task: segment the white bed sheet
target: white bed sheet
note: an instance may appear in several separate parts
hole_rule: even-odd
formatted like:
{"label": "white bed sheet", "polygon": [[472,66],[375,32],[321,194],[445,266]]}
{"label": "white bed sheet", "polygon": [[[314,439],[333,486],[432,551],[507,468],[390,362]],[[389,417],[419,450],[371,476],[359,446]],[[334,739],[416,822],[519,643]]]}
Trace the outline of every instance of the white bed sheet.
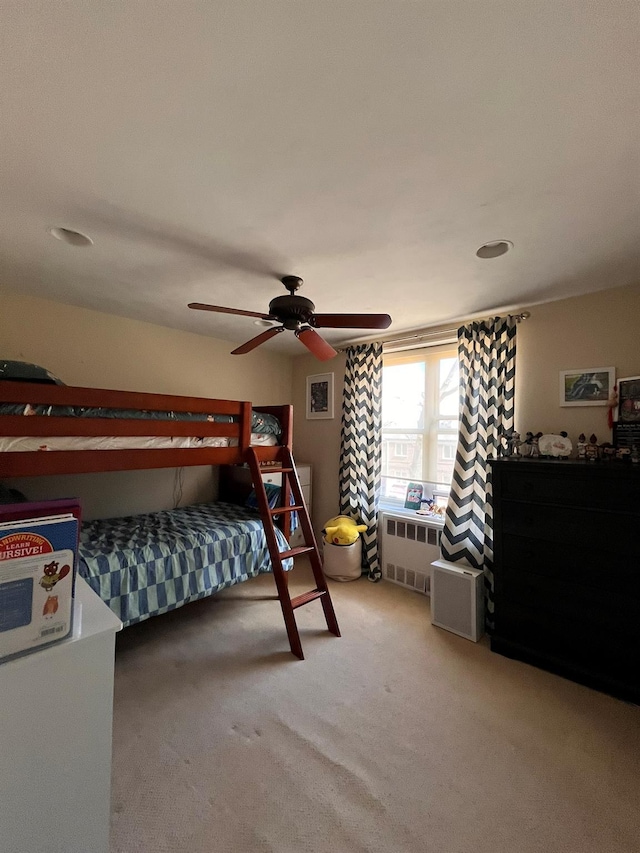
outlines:
{"label": "white bed sheet", "polygon": [[[42,437],[25,436],[21,437],[0,437],[0,452],[66,451],[89,450],[157,449],[185,449],[238,446],[238,440],[234,438],[220,437],[209,437],[201,438],[185,436],[175,437],[145,436],[102,436],[84,437],[70,436]],[[275,435],[251,433],[251,445],[274,446],[279,444]]]}

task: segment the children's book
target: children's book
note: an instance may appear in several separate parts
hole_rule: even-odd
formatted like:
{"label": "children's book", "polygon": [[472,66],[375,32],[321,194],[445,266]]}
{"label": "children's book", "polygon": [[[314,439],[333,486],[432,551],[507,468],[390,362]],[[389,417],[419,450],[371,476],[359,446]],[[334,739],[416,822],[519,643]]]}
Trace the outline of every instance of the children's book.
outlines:
{"label": "children's book", "polygon": [[29,503],[0,506],[0,661],[13,656],[35,650],[47,644],[67,637],[72,632],[73,602],[80,517],[79,501],[50,501],[41,503]]}
{"label": "children's book", "polygon": [[423,487],[421,483],[416,483],[410,482],[407,488],[406,497],[404,506],[407,509],[419,510],[421,505],[421,501],[423,493]]}

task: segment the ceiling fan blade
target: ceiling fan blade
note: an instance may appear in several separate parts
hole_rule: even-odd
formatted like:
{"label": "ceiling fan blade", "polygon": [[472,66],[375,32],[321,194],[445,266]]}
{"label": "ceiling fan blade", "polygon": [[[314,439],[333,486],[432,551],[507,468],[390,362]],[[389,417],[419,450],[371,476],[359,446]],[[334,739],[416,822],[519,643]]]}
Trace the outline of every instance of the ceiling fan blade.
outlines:
{"label": "ceiling fan blade", "polygon": [[276,327],[267,330],[232,351],[231,354],[238,355],[248,353],[274,336],[284,331],[284,327]]}
{"label": "ceiling fan blade", "polygon": [[235,309],[195,302],[187,304],[189,308],[199,310],[238,315],[254,317],[267,320],[270,319],[276,319],[267,314],[266,314],[239,309]]}
{"label": "ceiling fan blade", "polygon": [[316,314],[311,318],[310,323],[317,328],[343,328],[386,329],[391,325],[392,319],[388,314]]}
{"label": "ceiling fan blade", "polygon": [[295,334],[299,339],[310,351],[314,355],[321,361],[329,360],[337,355],[337,351],[329,344],[316,332],[310,328],[305,328],[301,330],[296,330]]}

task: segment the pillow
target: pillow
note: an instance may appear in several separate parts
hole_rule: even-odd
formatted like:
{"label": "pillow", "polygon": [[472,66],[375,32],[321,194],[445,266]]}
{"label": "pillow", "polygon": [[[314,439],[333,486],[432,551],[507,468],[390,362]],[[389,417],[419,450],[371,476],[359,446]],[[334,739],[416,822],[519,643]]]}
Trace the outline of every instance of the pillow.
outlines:
{"label": "pillow", "polygon": [[[264,483],[269,507],[273,509],[280,504],[280,486],[268,483]],[[244,503],[247,508],[258,509],[257,495],[254,487]],[[292,532],[297,528],[299,523],[297,512],[290,512],[290,532]],[[293,494],[290,495],[290,502],[292,505],[295,503]],[[277,515],[273,517],[276,519]]]}
{"label": "pillow", "polygon": [[0,380],[41,383],[48,384],[64,385],[64,383],[43,367],[28,363],[18,361],[0,360]]}
{"label": "pillow", "polygon": [[282,432],[281,424],[275,416],[270,414],[252,411],[252,423],[251,430],[253,433],[280,436]]}
{"label": "pillow", "polygon": [[[280,486],[268,483],[266,483],[265,486],[269,507],[273,509],[278,505],[280,493]],[[245,501],[245,506],[248,508],[258,508],[257,496],[254,487]]]}

